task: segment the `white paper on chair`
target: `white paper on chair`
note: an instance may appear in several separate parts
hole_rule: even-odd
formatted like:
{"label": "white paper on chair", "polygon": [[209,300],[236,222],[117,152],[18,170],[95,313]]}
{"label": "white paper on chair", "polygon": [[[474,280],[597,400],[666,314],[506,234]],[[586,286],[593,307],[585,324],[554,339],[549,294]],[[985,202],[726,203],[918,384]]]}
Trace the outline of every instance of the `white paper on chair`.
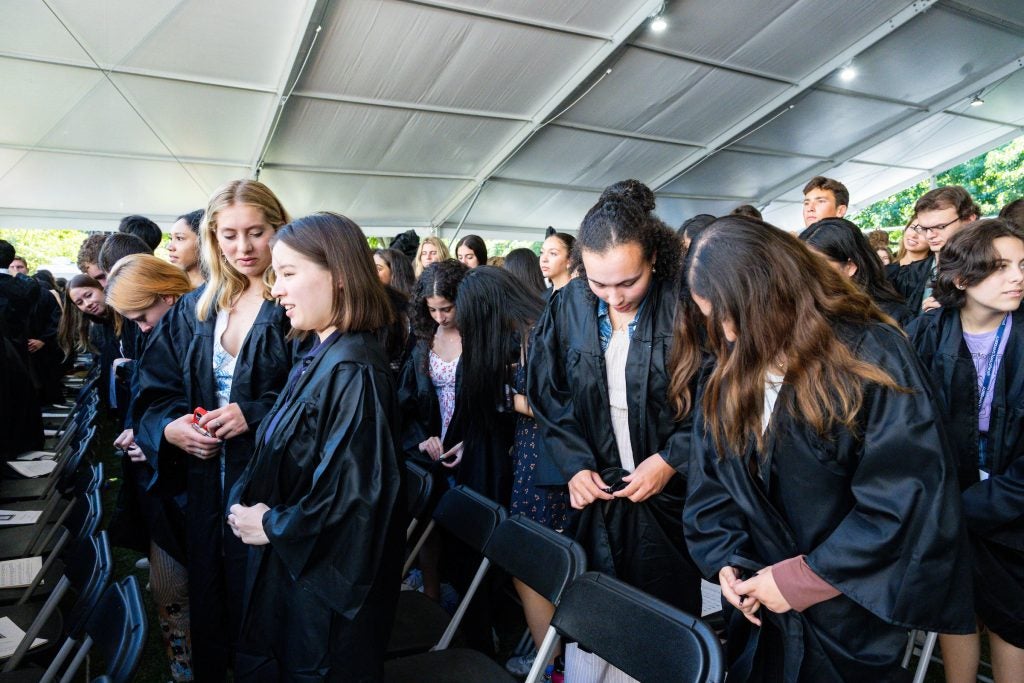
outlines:
{"label": "white paper on chair", "polygon": [[55,454],[51,451],[31,451],[20,455],[15,458],[16,460],[21,461],[53,460]]}
{"label": "white paper on chair", "polygon": [[[12,656],[24,638],[25,632],[19,627],[8,617],[0,617],[0,658],[8,658]],[[33,642],[30,648],[35,648],[46,643],[47,639],[36,638]]]}
{"label": "white paper on chair", "polygon": [[39,510],[17,511],[11,510],[0,510],[0,526],[27,525],[37,523],[43,511]]}
{"label": "white paper on chair", "polygon": [[41,569],[43,562],[40,556],[0,561],[0,588],[17,588],[29,586]]}
{"label": "white paper on chair", "polygon": [[8,461],[7,464],[19,474],[28,478],[35,478],[51,474],[56,467],[57,463],[51,460],[41,460],[39,461]]}

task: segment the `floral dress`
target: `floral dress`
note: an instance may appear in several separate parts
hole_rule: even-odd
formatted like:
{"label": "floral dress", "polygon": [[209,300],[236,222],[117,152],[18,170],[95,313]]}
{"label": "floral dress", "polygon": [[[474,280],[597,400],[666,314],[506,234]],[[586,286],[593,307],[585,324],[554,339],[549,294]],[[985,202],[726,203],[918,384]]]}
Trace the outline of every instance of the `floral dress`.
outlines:
{"label": "floral dress", "polygon": [[456,396],[456,383],[457,369],[460,358],[456,358],[451,361],[445,361],[431,350],[429,357],[429,365],[430,377],[436,391],[441,413],[441,432],[440,437],[443,442],[454,412]]}
{"label": "floral dress", "polygon": [[[567,487],[539,486],[533,483],[539,455],[539,429],[535,419],[518,413],[516,422],[515,437],[512,453],[514,466],[512,498],[510,508],[511,513],[522,513],[540,524],[560,532],[565,528],[570,511],[569,495]],[[526,393],[526,377],[525,366],[519,364],[515,377],[515,388],[518,393]]]}

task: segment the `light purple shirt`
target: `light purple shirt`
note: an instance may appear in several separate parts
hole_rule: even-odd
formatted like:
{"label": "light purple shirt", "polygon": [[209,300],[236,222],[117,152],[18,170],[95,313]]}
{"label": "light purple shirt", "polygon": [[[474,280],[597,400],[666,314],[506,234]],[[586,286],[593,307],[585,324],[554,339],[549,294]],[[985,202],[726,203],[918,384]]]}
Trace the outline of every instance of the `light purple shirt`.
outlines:
{"label": "light purple shirt", "polygon": [[[972,334],[965,331],[963,337],[970,351],[976,371],[978,386],[978,396],[981,396],[985,374],[994,342],[997,330],[993,330],[989,332],[978,334]],[[980,432],[984,433],[989,430],[991,414],[991,408],[999,369],[1010,334],[1012,323],[1012,318],[1008,316],[1005,328],[1000,342],[999,349],[995,350],[996,356],[992,371],[988,392],[980,407],[978,420]]]}

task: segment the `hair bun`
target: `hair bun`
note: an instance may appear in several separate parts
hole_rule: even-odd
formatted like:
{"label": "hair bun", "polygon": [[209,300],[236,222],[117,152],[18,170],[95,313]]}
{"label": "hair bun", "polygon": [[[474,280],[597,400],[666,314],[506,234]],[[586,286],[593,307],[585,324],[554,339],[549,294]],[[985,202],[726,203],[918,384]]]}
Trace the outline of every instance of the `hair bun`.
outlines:
{"label": "hair bun", "polygon": [[601,195],[600,202],[616,202],[627,201],[635,204],[646,213],[655,210],[655,197],[651,189],[641,182],[634,179],[629,179],[620,181],[606,188]]}

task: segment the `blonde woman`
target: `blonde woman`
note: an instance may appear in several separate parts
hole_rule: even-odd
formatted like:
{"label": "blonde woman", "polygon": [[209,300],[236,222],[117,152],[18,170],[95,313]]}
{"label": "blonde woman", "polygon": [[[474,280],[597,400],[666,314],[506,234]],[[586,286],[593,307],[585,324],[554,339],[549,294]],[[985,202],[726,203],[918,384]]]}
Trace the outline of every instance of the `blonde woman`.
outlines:
{"label": "blonde woman", "polygon": [[431,264],[437,262],[447,260],[452,258],[447,246],[439,237],[433,236],[428,236],[420,243],[418,254],[414,264],[415,277],[419,278],[425,268]]}
{"label": "blonde woman", "polygon": [[291,326],[270,294],[271,238],[289,218],[272,190],[254,180],[237,180],[219,188],[210,199],[200,237],[203,265],[209,276],[206,284],[178,301],[152,335],[140,375],[135,439],[155,469],[155,485],[163,494],[187,494],[186,534],[195,680],[223,680],[234,652],[239,626],[247,549],[225,526],[225,497],[255,451],[255,432],[286,381],[292,358],[286,337]]}
{"label": "blonde woman", "polygon": [[[115,544],[147,553],[150,561],[150,590],[157,608],[161,634],[170,664],[172,681],[193,681],[189,627],[189,607],[184,545],[184,518],[183,501],[162,498],[147,491],[155,471],[135,442],[130,415],[125,429],[114,444],[125,453],[122,464],[123,482],[117,507],[110,525],[110,533]],[[135,254],[121,258],[109,274],[106,295],[107,306],[117,311],[125,325],[137,324],[146,341],[157,324],[178,299],[193,289],[188,276],[182,269],[149,254]],[[133,366],[133,386],[147,357],[143,353]]]}

